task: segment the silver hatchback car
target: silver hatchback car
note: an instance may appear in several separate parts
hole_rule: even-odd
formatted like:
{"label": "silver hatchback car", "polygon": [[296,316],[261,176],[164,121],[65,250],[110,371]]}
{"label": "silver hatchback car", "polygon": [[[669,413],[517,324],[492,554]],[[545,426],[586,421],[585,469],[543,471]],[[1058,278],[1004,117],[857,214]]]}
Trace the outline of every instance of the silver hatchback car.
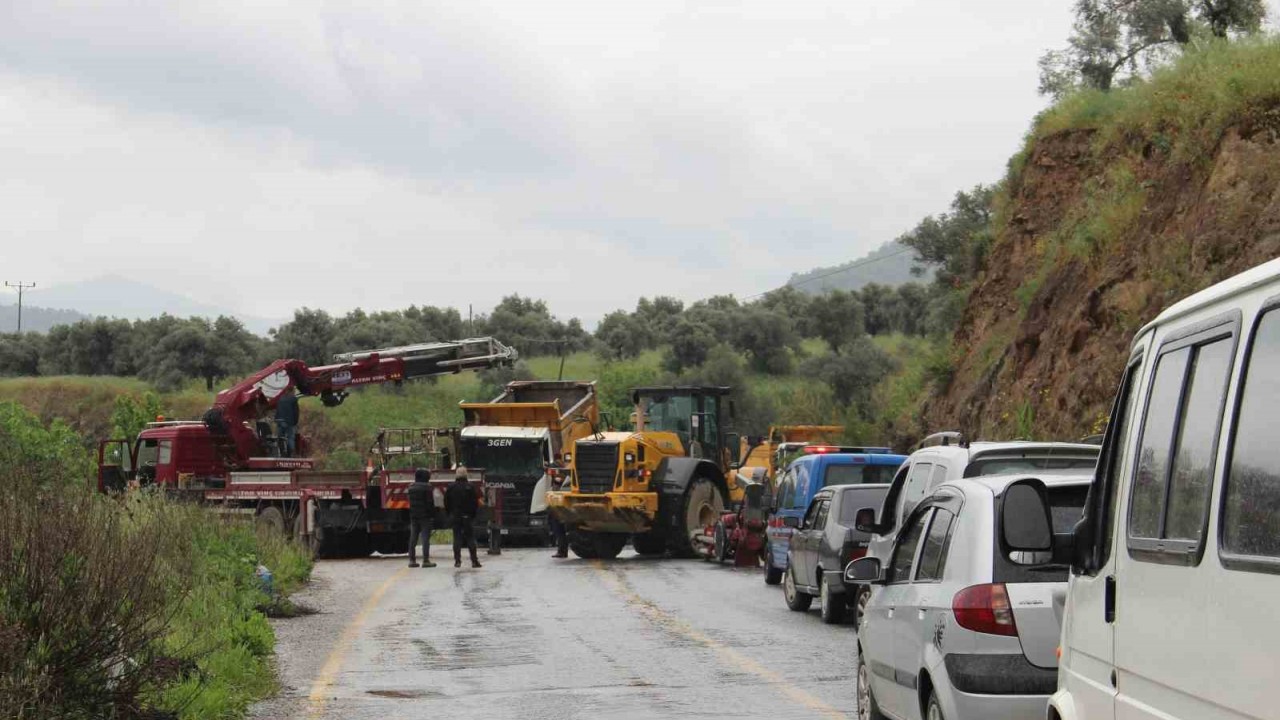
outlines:
{"label": "silver hatchback car", "polygon": [[[1040,720],[1057,683],[1057,652],[1069,570],[1065,566],[1016,564],[999,551],[999,510],[1003,489],[1026,474],[952,480],[939,486],[915,507],[897,538],[887,567],[879,558],[867,557],[851,563],[845,572],[846,583],[869,582],[875,586],[859,625],[857,687],[860,719],[912,720]],[[1041,476],[1048,489],[1055,533],[1068,532],[1081,517],[1091,476]],[[1021,564],[1036,558],[1017,557]]]}

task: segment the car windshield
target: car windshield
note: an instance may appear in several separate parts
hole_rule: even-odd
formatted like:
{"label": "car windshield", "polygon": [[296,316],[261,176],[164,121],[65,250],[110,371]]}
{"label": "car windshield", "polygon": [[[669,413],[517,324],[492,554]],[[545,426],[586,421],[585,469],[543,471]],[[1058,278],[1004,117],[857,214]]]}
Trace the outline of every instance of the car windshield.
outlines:
{"label": "car windshield", "polygon": [[1050,475],[1070,475],[1093,469],[1096,463],[1096,457],[1059,457],[1013,457],[978,459],[966,466],[964,473],[965,478],[998,475],[1007,475],[1036,473]]}
{"label": "car windshield", "polygon": [[508,438],[465,438],[463,442],[463,464],[468,467],[483,468],[488,476],[513,476],[540,477],[544,470],[543,465],[544,461],[541,442]]}
{"label": "car windshield", "polygon": [[823,481],[823,487],[843,485],[891,483],[898,467],[888,465],[850,464],[831,464],[824,470]]}
{"label": "car windshield", "polygon": [[[1089,487],[1086,483],[1047,488],[1054,534],[1066,533],[1079,521],[1082,516]],[[995,561],[993,567],[993,582],[1020,583],[1064,582],[1068,579],[1069,568],[1062,565],[1051,565],[1039,566],[1017,564],[1002,556],[997,545],[995,549]],[[998,518],[995,537],[999,537]]]}

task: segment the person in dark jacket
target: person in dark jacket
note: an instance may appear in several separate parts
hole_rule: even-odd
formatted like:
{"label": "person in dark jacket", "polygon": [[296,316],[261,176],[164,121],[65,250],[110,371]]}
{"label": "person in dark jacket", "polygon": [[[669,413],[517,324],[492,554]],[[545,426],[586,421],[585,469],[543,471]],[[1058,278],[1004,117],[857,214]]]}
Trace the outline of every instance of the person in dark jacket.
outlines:
{"label": "person in dark jacket", "polygon": [[416,557],[416,547],[421,536],[423,552],[423,560],[422,567],[431,568],[437,565],[430,560],[430,538],[432,530],[432,522],[435,510],[433,490],[429,483],[430,471],[420,468],[415,471],[414,483],[408,488],[410,523],[409,552],[409,567],[419,567]]}
{"label": "person in dark jacket", "polygon": [[[567,558],[569,546],[568,539],[568,527],[556,517],[554,513],[548,512],[549,519],[553,537],[556,547],[556,552],[553,554],[553,558]],[[564,489],[567,482],[566,478],[561,477],[553,481],[553,490],[558,491]]]}
{"label": "person in dark jacket", "polygon": [[298,426],[300,415],[298,396],[292,389],[288,389],[277,403],[275,417],[277,434],[284,444],[283,452],[285,457],[294,457],[296,450],[296,442]]}
{"label": "person in dark jacket", "polygon": [[469,482],[466,468],[459,466],[456,472],[455,481],[445,493],[445,509],[452,519],[453,549],[455,560],[455,568],[461,567],[461,553],[464,546],[469,549],[472,568],[481,568],[477,555],[477,548],[474,533],[474,520],[478,510],[478,504],[476,494]]}

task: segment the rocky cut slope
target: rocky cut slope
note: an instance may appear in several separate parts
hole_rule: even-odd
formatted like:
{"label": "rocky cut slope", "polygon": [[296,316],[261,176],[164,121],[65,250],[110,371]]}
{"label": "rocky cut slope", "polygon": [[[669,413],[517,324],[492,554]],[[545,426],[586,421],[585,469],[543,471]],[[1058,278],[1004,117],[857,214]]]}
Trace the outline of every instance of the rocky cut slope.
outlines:
{"label": "rocky cut slope", "polygon": [[924,420],[930,430],[958,428],[973,437],[1030,437],[1074,439],[1103,428],[1133,334],[1145,323],[1180,298],[1280,254],[1280,42],[1270,39],[1207,48],[1187,56],[1142,85],[1108,94],[1086,93],[1071,97],[1039,118],[1023,152],[1012,160],[996,213],[993,241],[983,269],[972,289],[952,347],[952,373],[949,383],[925,403]]}

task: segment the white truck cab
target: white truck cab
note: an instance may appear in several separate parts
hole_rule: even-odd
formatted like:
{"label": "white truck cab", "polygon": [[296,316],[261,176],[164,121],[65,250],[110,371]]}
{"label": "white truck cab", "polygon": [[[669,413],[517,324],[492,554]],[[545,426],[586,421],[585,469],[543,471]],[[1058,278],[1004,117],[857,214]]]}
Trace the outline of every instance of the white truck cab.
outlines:
{"label": "white truck cab", "polygon": [[1132,345],[1082,520],[1071,533],[1047,538],[1034,492],[1006,493],[1004,518],[1023,517],[1023,526],[1006,525],[1001,550],[1016,561],[1049,551],[1072,568],[1064,614],[1058,687],[1045,712],[1050,720],[1196,720],[1280,718],[1274,683],[1280,676],[1280,466],[1280,260],[1273,260],[1176,303],[1139,332]]}

